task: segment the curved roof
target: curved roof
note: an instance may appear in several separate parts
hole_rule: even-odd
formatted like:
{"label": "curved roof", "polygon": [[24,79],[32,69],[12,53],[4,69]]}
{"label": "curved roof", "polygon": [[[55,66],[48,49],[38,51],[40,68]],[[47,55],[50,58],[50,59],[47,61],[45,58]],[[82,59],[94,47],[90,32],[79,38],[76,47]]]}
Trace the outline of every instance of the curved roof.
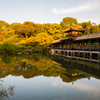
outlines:
{"label": "curved roof", "polygon": [[96,33],[93,33],[79,36],[75,37],[67,37],[57,40],[53,41],[52,44],[55,43],[53,44],[57,43],[60,43],[66,40],[71,39],[74,41],[87,40],[96,39],[100,39],[100,32]]}
{"label": "curved roof", "polygon": [[84,29],[74,26],[72,26],[72,27],[62,31],[65,33],[73,31],[83,32],[87,30],[85,29]]}

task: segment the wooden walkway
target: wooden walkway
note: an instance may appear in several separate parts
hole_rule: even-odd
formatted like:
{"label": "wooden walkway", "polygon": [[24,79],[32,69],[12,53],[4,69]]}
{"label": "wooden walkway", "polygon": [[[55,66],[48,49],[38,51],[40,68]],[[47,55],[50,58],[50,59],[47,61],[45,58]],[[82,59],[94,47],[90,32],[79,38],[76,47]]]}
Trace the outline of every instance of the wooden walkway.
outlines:
{"label": "wooden walkway", "polygon": [[91,61],[95,62],[100,63],[100,51],[94,51],[88,50],[90,51],[80,50],[66,50],[56,49],[52,49],[51,52],[52,55],[56,55],[65,57],[69,58],[73,58],[77,59],[86,60],[91,62]]}

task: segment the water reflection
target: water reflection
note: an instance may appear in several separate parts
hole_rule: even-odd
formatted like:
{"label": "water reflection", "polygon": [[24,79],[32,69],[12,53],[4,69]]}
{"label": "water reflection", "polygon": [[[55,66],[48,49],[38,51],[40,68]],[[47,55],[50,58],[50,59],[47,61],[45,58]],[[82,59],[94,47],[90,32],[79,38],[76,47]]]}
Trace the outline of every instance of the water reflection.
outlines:
{"label": "water reflection", "polygon": [[38,54],[32,54],[34,55],[12,56],[2,55],[0,59],[0,78],[5,82],[0,81],[0,100],[8,100],[5,98],[10,98],[10,100],[34,100],[32,99],[41,100],[67,100],[65,99],[72,100],[84,100],[88,98],[88,100],[98,100],[98,99],[100,96],[100,90],[99,83],[100,85],[100,80],[96,80],[99,79],[100,79],[100,65],[98,64],[94,64],[87,62],[73,60],[60,57],[54,56],[51,57]]}
{"label": "water reflection", "polygon": [[90,76],[95,77],[95,78],[100,79],[100,64],[90,62],[82,61],[82,60],[68,59],[62,57],[56,56],[52,56],[52,60],[57,61],[55,62],[60,62],[60,63],[63,67],[69,69],[67,70],[71,70],[70,74],[72,75],[70,76],[74,76],[75,74],[78,75],[82,73],[82,74],[86,75],[86,77],[88,77],[89,80],[91,78],[87,76]]}
{"label": "water reflection", "polygon": [[[56,59],[56,62],[53,61],[49,57],[41,56],[38,57],[35,55],[34,57],[31,58],[29,58],[29,56],[23,57],[21,56],[16,57],[16,56],[12,56],[11,57],[9,55],[10,63],[7,62],[8,57],[5,58],[5,59],[7,63],[5,63],[4,59],[2,60],[3,57],[0,59],[0,65],[1,65],[1,68],[0,68],[0,77],[2,78],[3,77],[7,76],[8,75],[10,74],[15,76],[21,76],[22,75],[24,78],[31,78],[37,76],[43,75],[43,76],[48,76],[49,78],[50,76],[57,77],[57,76],[60,76],[64,82],[73,82],[76,81],[77,79],[86,78],[90,79],[91,75],[83,72],[82,72],[84,68],[83,68],[83,66],[81,68],[80,65],[77,66],[77,64],[75,63],[76,66],[74,66],[75,65],[69,62],[66,63],[66,61],[64,62],[64,60],[60,60],[61,65],[57,63],[57,59]],[[82,69],[82,70],[79,70],[79,69],[75,69],[78,68],[78,66],[79,66],[80,69]],[[89,68],[89,71],[92,70]],[[59,59],[58,59],[58,62],[59,62]],[[99,69],[96,69],[96,70],[99,70]],[[62,66],[64,66],[62,67]],[[66,66],[68,66],[66,67]],[[11,59],[10,58],[11,58]],[[66,65],[67,64],[67,65]],[[62,66],[61,65],[62,65]],[[87,71],[88,71],[88,70]],[[95,70],[94,71],[95,71]]]}
{"label": "water reflection", "polygon": [[[83,61],[78,62],[74,60],[63,58],[55,56],[52,57],[52,60],[48,57],[42,55],[36,54],[38,55],[32,55],[31,57],[29,56],[11,56],[7,57],[3,56],[2,58],[1,56],[0,63],[0,76],[1,78],[6,76],[10,74],[16,76],[21,76],[21,75],[25,78],[31,78],[37,76],[43,75],[46,76],[56,76],[54,77],[60,76],[63,80],[65,82],[73,82],[77,80],[77,79],[86,78],[90,79],[91,76],[99,79],[100,77],[100,66],[97,64],[86,63],[82,62]],[[4,57],[6,58],[4,60]]]}

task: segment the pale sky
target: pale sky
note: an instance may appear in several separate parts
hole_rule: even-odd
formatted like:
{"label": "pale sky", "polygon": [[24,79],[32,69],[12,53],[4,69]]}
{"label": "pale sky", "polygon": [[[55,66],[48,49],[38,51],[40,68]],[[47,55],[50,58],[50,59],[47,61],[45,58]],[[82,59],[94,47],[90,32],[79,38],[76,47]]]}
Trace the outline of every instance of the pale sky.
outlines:
{"label": "pale sky", "polygon": [[9,24],[14,22],[18,22],[22,23],[26,21],[31,21],[37,23],[43,24],[44,23],[58,23],[58,24],[64,19],[62,18],[68,17],[72,17],[77,19],[79,23],[84,22],[86,22],[90,20],[91,22],[95,22],[96,24],[100,24],[100,0],[0,0],[0,20],[2,20],[8,22]]}

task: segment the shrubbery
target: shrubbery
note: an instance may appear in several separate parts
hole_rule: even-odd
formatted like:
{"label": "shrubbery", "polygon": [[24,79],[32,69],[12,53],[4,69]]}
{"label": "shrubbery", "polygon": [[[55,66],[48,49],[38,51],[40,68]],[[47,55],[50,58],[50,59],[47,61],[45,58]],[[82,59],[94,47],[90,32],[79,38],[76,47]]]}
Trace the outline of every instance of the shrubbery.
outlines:
{"label": "shrubbery", "polygon": [[46,52],[47,52],[47,46],[39,46],[31,47],[33,46],[23,45],[17,44],[17,45],[9,43],[3,43],[0,47],[0,53],[13,54],[29,54],[35,52],[43,52],[41,53]]}

